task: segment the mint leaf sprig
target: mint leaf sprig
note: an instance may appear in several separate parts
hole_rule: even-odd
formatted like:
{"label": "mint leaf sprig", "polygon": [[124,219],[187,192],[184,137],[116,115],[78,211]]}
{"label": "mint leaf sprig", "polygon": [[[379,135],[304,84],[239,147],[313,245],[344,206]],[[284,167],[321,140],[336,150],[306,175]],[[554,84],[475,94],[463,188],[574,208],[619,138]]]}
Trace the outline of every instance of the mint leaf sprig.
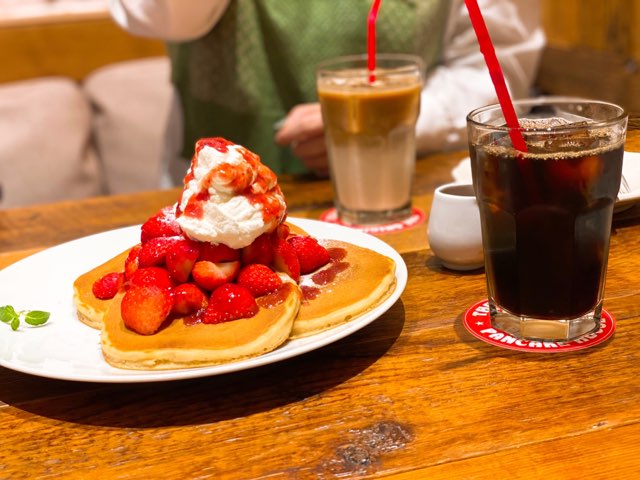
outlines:
{"label": "mint leaf sprig", "polygon": [[34,310],[26,310],[16,311],[14,307],[9,305],[0,307],[0,321],[10,325],[13,331],[17,331],[20,326],[21,320],[31,326],[40,326],[47,322],[50,316],[49,312]]}

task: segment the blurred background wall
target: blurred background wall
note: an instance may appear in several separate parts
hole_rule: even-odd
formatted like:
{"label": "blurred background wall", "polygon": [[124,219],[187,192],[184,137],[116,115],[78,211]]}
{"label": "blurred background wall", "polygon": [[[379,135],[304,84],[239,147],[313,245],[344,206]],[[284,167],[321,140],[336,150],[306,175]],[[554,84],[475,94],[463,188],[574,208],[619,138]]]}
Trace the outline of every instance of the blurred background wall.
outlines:
{"label": "blurred background wall", "polygon": [[[619,103],[633,111],[640,111],[640,28],[633,28],[640,24],[640,0],[543,0],[543,22],[548,38],[548,45],[542,60],[538,85],[543,92],[562,94],[593,96]],[[162,55],[164,48],[162,42],[132,37],[121,30],[110,20],[106,7],[106,0],[0,0],[0,83],[45,75],[66,75],[79,80],[99,66],[133,58]]]}
{"label": "blurred background wall", "polygon": [[629,111],[640,112],[640,20],[640,0],[543,0],[543,23],[549,43],[543,54],[537,85],[544,92],[559,94],[594,97],[620,104]]}

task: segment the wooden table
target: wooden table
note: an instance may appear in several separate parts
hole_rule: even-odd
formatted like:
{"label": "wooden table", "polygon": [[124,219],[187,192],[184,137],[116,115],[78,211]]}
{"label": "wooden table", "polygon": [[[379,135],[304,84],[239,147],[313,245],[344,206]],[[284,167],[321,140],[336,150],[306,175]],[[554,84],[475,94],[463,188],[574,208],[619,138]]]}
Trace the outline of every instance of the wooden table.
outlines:
{"label": "wooden table", "polygon": [[[274,479],[341,478],[447,479],[548,478],[633,478],[640,470],[640,252],[640,222],[635,208],[616,220],[612,237],[605,306],[618,320],[616,335],[604,344],[574,353],[541,355],[520,353],[491,346],[472,337],[460,323],[465,309],[486,295],[483,272],[457,273],[443,269],[428,247],[425,223],[396,234],[379,235],[401,253],[410,271],[407,287],[400,300],[383,316],[357,333],[324,348],[283,362],[233,374],[175,382],[119,385],[60,381],[26,375],[0,367],[0,479],[41,478],[263,478]],[[164,191],[0,211],[0,268],[39,249],[95,232],[142,222],[153,212],[176,199],[176,191]],[[282,182],[292,216],[315,218],[330,205],[331,191],[328,182]],[[466,153],[435,155],[419,161],[414,203],[428,212],[434,187],[451,179],[450,170]],[[640,151],[640,136],[631,131],[627,148]],[[0,335],[12,335],[7,327]]]}

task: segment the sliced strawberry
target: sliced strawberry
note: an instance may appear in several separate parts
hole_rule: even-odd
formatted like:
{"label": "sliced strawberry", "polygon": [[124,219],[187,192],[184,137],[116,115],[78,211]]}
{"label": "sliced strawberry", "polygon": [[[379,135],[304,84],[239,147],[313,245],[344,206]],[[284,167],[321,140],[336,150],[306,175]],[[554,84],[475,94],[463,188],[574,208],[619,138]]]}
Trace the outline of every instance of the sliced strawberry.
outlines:
{"label": "sliced strawberry", "polygon": [[290,234],[290,229],[289,225],[285,223],[280,223],[276,228],[273,233],[273,234],[279,238],[283,239],[287,239]]}
{"label": "sliced strawberry", "polygon": [[141,248],[140,243],[131,249],[125,260],[125,273],[124,271],[125,279],[130,280],[139,267],[139,263],[138,261]]}
{"label": "sliced strawberry", "polygon": [[171,312],[173,315],[180,316],[187,316],[198,312],[206,307],[208,303],[208,299],[204,292],[199,287],[192,283],[185,283],[180,285],[179,285],[173,289],[173,306]]}
{"label": "sliced strawberry", "polygon": [[254,298],[246,287],[232,283],[225,283],[214,290],[211,295],[208,305],[201,318],[202,322],[208,324],[212,324],[224,322],[242,318],[249,318],[257,314],[259,308]]}
{"label": "sliced strawberry", "polygon": [[151,239],[142,245],[138,258],[138,263],[141,268],[160,265],[164,264],[168,251],[172,245],[182,240],[182,237],[175,236],[173,237],[157,237]]}
{"label": "sliced strawberry", "polygon": [[126,326],[130,329],[142,335],[150,335],[156,333],[168,316],[171,310],[173,302],[172,296],[169,290],[160,288],[153,286],[134,286],[127,291],[122,299],[121,308],[121,316]]}
{"label": "sliced strawberry", "polygon": [[164,289],[170,289],[175,285],[168,271],[160,267],[146,267],[144,268],[139,268],[132,277],[129,282],[130,286],[153,286]]}
{"label": "sliced strawberry", "polygon": [[236,261],[240,259],[240,250],[231,248],[224,244],[214,244],[207,242],[199,242],[201,243],[199,260],[209,261],[215,263]]}
{"label": "sliced strawberry", "polygon": [[267,265],[270,265],[273,259],[273,247],[270,234],[266,233],[256,238],[251,244],[242,249],[242,262],[246,265],[256,263]]}
{"label": "sliced strawberry", "polygon": [[287,239],[288,243],[293,247],[298,257],[300,265],[300,270],[301,274],[304,274],[312,272],[325,265],[331,260],[328,251],[314,238],[309,236],[295,235]]}
{"label": "sliced strawberry", "polygon": [[300,277],[300,264],[295,250],[291,244],[286,240],[275,237],[273,240],[274,252],[273,266],[276,271],[284,272],[297,282]]}
{"label": "sliced strawberry", "polygon": [[214,263],[209,261],[197,261],[194,265],[192,271],[192,276],[195,283],[200,287],[206,290],[211,291],[222,284],[233,281],[236,277],[240,268],[240,261]]}
{"label": "sliced strawberry", "polygon": [[274,291],[282,285],[282,279],[269,267],[262,264],[251,264],[242,268],[237,279],[237,283],[247,288],[255,298],[265,295]]}
{"label": "sliced strawberry", "polygon": [[145,243],[153,238],[160,237],[167,237],[176,236],[181,234],[181,229],[176,220],[175,211],[175,206],[168,206],[163,208],[144,223],[141,228],[141,242]]}
{"label": "sliced strawberry", "polygon": [[124,273],[120,272],[114,272],[103,275],[100,279],[96,280],[92,286],[92,291],[95,297],[105,300],[113,298],[116,294],[124,281]]}
{"label": "sliced strawberry", "polygon": [[168,249],[166,256],[165,263],[168,270],[175,281],[179,283],[187,282],[190,276],[192,269],[200,254],[200,247],[203,243],[193,241],[185,238],[171,245]]}

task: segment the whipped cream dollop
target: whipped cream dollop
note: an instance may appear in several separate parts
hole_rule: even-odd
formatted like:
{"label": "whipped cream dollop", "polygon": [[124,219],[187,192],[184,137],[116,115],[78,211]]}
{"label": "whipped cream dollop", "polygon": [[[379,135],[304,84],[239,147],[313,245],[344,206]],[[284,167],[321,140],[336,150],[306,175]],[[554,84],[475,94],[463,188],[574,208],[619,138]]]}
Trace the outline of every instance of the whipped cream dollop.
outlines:
{"label": "whipped cream dollop", "polygon": [[184,187],[176,213],[177,222],[188,237],[196,240],[218,244],[222,243],[232,248],[241,248],[250,244],[263,233],[272,231],[286,216],[286,204],[274,172],[261,163],[259,156],[243,147],[221,138],[206,138],[198,141],[190,167],[184,179]]}

